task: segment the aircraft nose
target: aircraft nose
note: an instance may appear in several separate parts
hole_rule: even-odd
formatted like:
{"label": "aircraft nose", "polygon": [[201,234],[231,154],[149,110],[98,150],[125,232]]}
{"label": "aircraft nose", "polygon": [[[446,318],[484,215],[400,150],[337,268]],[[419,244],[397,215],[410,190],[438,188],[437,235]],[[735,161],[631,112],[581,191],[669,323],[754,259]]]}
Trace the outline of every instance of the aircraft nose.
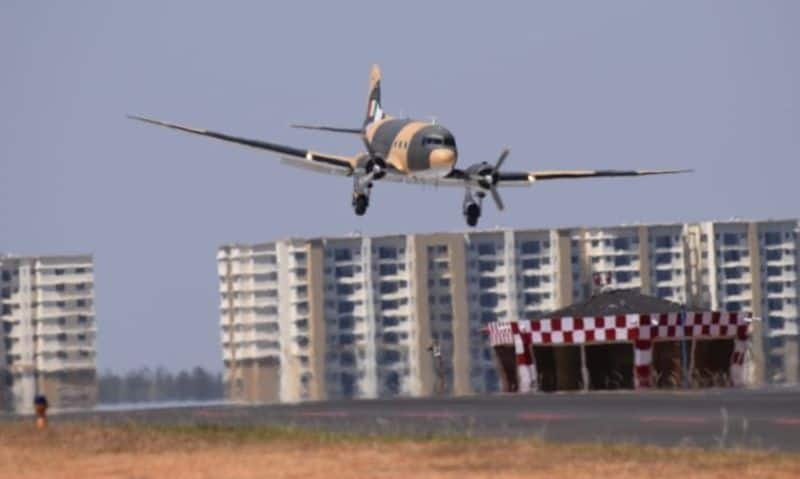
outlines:
{"label": "aircraft nose", "polygon": [[456,161],[456,154],[454,150],[447,148],[436,148],[430,152],[430,167],[434,169],[452,169]]}

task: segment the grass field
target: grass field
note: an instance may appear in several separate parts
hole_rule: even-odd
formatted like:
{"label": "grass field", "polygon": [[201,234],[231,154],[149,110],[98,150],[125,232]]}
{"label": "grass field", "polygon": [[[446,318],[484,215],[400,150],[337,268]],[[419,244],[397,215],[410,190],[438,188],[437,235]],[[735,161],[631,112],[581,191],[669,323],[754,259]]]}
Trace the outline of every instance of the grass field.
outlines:
{"label": "grass field", "polygon": [[244,428],[109,426],[69,424],[53,424],[45,431],[34,430],[29,423],[0,424],[0,478],[304,478],[399,478],[414,477],[437,478],[590,478],[595,479],[660,478],[800,478],[800,455],[745,451],[708,451],[635,446],[581,445],[556,445],[533,440],[495,440],[458,437],[440,438],[365,437],[296,431],[273,428]]}

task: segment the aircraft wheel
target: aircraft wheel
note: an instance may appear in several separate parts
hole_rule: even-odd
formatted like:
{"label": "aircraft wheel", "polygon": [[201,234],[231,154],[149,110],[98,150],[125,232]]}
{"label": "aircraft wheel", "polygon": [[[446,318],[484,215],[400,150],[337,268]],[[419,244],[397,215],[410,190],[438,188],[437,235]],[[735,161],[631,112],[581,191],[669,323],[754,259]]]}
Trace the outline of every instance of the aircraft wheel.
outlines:
{"label": "aircraft wheel", "polygon": [[368,206],[368,199],[366,195],[358,195],[353,199],[353,204],[356,215],[361,216],[365,214]]}
{"label": "aircraft wheel", "polygon": [[480,217],[481,211],[480,207],[476,203],[472,203],[467,206],[465,212],[465,216],[468,226],[472,227],[476,226]]}

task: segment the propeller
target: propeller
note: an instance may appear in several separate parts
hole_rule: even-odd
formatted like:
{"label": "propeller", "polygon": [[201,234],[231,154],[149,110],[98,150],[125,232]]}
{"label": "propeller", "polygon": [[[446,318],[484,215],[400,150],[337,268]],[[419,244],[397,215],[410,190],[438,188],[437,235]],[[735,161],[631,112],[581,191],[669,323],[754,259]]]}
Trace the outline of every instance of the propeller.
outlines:
{"label": "propeller", "polygon": [[504,208],[504,204],[496,186],[499,180],[499,171],[511,151],[507,148],[502,151],[495,164],[491,165],[485,162],[479,164],[474,167],[475,172],[471,175],[473,180],[484,190],[488,190],[498,210],[503,212]]}
{"label": "propeller", "polygon": [[379,179],[385,176],[387,166],[385,161],[379,156],[375,156],[370,158],[367,162],[365,166],[367,173],[371,175],[374,179]]}

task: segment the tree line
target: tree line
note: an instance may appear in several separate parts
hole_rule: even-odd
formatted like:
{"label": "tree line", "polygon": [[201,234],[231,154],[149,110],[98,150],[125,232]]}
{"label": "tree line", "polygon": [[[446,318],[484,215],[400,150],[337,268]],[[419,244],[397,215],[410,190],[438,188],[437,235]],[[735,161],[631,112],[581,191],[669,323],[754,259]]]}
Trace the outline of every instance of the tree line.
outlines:
{"label": "tree line", "polygon": [[98,402],[102,404],[171,401],[206,400],[223,399],[225,390],[221,373],[213,374],[200,367],[173,373],[161,367],[154,370],[145,367],[119,374],[106,369],[98,378]]}

